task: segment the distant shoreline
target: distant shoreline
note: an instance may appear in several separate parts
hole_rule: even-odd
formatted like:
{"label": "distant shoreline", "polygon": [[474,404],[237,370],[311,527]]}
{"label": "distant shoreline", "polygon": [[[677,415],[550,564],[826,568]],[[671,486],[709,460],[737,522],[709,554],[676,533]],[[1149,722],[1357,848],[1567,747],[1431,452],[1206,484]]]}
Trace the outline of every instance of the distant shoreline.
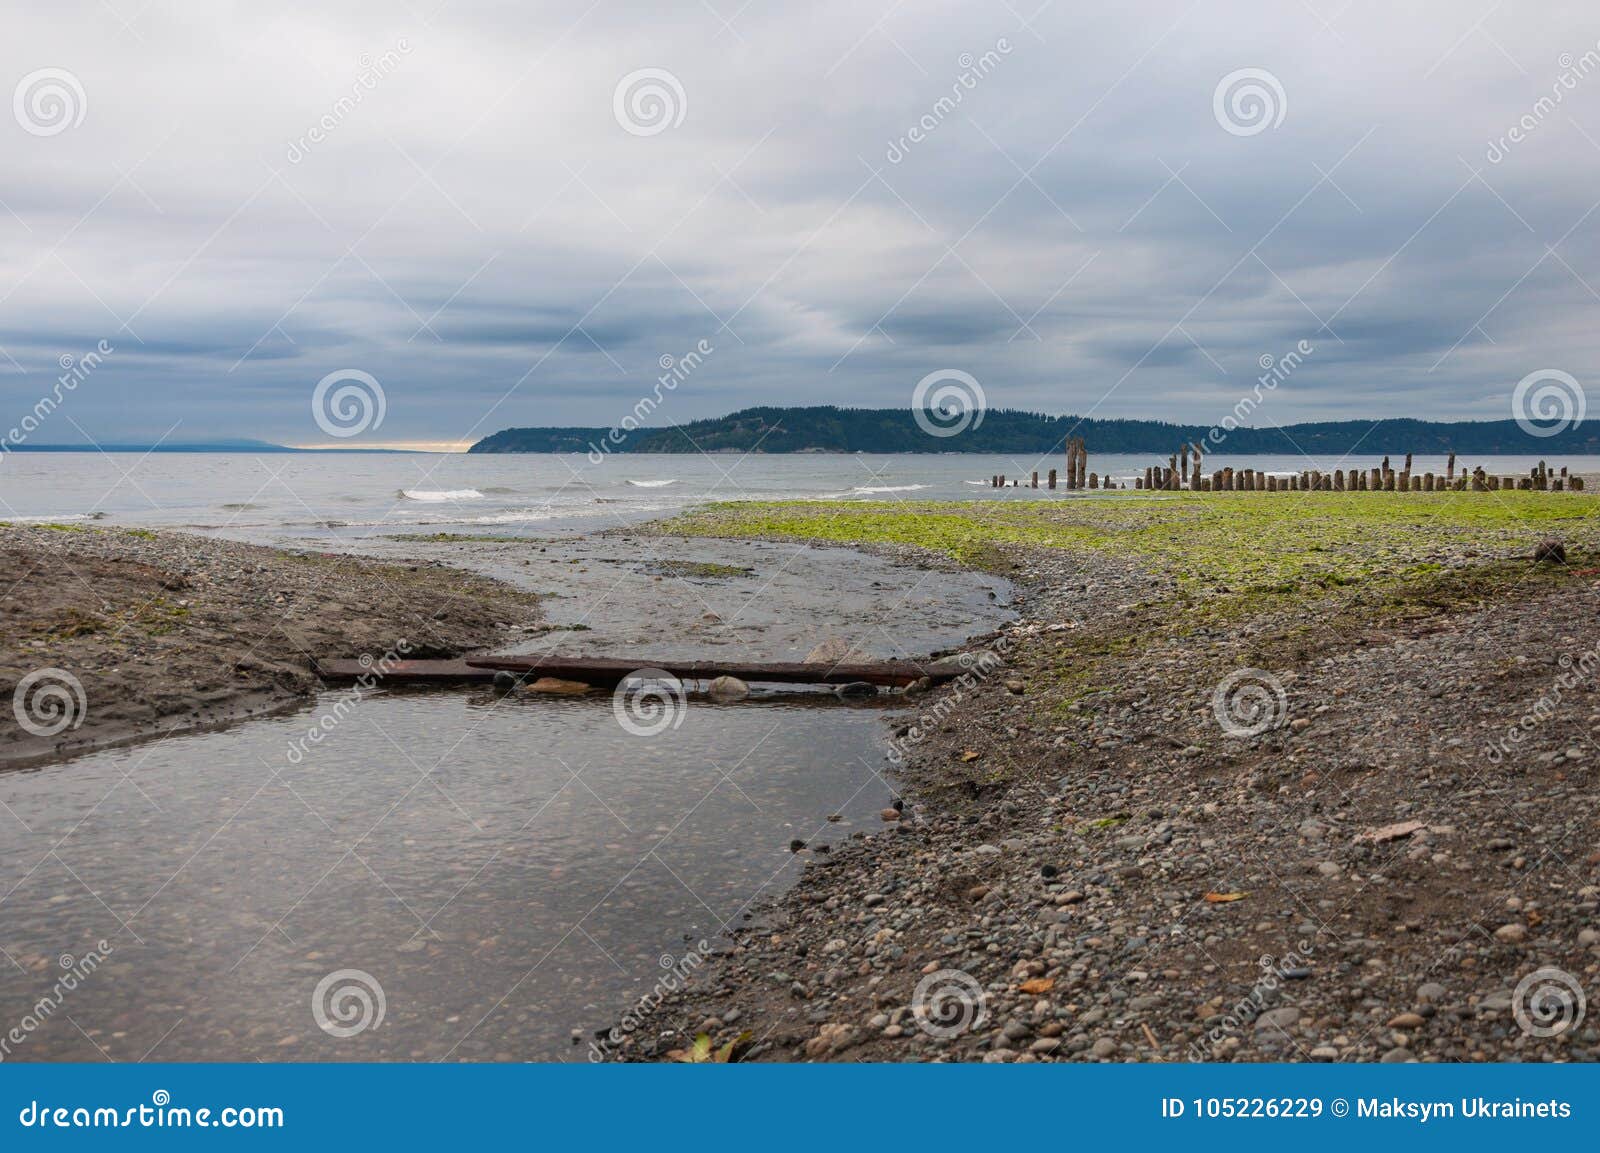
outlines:
{"label": "distant shoreline", "polygon": [[274,454],[289,453],[312,454],[408,454],[425,453],[431,450],[414,449],[342,447],[312,448],[279,445],[267,443],[253,444],[229,443],[222,442],[213,444],[179,445],[117,444],[87,445],[38,445],[20,444],[8,446],[5,453],[84,453],[243,454]]}
{"label": "distant shoreline", "polygon": [[506,428],[480,440],[467,450],[475,454],[518,453],[584,454],[596,465],[611,455],[746,453],[768,455],[821,454],[1059,454],[1069,436],[1081,437],[1091,455],[1152,454],[1161,459],[1189,444],[1203,446],[1206,455],[1436,455],[1554,455],[1600,454],[1600,430],[1579,420],[1543,426],[1527,420],[1437,422],[1408,418],[1305,423],[1268,427],[1245,426],[1231,410],[1210,426],[1147,420],[1084,418],[993,408],[967,412],[900,409],[855,409],[821,406],[748,408],[722,417],[648,429],[631,413],[613,428],[567,427]]}

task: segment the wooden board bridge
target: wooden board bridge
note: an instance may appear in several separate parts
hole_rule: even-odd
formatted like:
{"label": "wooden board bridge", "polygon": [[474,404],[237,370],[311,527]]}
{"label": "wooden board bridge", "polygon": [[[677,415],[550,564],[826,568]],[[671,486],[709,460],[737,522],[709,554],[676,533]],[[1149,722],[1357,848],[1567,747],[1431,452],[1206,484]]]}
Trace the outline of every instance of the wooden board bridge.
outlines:
{"label": "wooden board bridge", "polygon": [[682,681],[711,680],[725,675],[753,683],[840,685],[863,682],[877,686],[904,687],[925,678],[932,684],[952,680],[967,670],[956,659],[833,664],[825,662],[770,662],[703,660],[686,661],[652,657],[629,659],[556,655],[529,656],[489,656],[450,660],[400,660],[381,665],[351,659],[318,661],[316,673],[326,681],[355,681],[363,679],[393,683],[459,683],[492,682],[497,673],[509,673],[519,678],[552,677],[610,689],[644,670],[664,672]]}

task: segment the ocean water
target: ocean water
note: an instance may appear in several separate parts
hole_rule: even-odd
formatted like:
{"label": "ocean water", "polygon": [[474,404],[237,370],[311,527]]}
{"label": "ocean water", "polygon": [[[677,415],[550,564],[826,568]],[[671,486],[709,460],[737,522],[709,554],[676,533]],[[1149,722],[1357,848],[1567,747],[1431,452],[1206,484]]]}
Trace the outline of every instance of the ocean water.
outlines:
{"label": "ocean water", "polygon": [[[92,453],[14,453],[0,458],[0,518],[61,520],[93,517],[114,524],[167,526],[262,542],[298,537],[348,538],[411,530],[548,536],[579,533],[636,523],[700,502],[715,500],[821,499],[825,500],[1102,499],[1112,496],[1043,488],[1049,467],[1064,467],[1060,457],[944,455],[623,455],[593,465],[584,455],[366,454],[106,454]],[[1275,472],[1377,467],[1381,455],[1322,459],[1264,456],[1213,456],[1213,464]],[[1132,484],[1154,456],[1090,455],[1089,468]],[[1523,474],[1537,462],[1532,456],[1463,458],[1458,467],[1481,465],[1499,475]],[[1600,474],[1600,456],[1550,460],[1583,474]],[[1023,486],[998,492],[988,486],[995,473],[1021,480]],[[1445,458],[1418,457],[1416,470],[1443,472]],[[1035,469],[1042,475],[1039,490],[1024,487]]]}

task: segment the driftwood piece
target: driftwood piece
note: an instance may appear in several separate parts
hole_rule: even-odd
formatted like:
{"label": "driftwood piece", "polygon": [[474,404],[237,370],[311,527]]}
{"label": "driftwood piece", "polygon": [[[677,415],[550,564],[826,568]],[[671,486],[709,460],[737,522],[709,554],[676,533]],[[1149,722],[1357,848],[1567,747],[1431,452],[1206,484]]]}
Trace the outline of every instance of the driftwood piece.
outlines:
{"label": "driftwood piece", "polygon": [[859,682],[890,686],[906,686],[925,676],[932,682],[948,681],[967,671],[956,661],[891,661],[867,663],[831,664],[823,662],[677,661],[653,657],[627,659],[546,655],[528,657],[506,656],[470,658],[464,663],[473,668],[556,677],[602,687],[615,687],[643,669],[661,670],[681,680],[711,680],[724,675],[746,681],[805,684],[843,684]]}

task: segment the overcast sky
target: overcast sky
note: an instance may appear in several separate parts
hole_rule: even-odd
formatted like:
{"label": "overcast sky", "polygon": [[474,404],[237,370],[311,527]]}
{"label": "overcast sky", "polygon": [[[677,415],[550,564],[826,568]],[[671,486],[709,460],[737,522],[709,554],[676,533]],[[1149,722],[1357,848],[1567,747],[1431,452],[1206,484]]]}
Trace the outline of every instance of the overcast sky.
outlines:
{"label": "overcast sky", "polygon": [[[1313,348],[1256,413],[1255,423],[1380,416],[1505,419],[1516,381],[1543,368],[1594,378],[1600,296],[1600,10],[1592,3],[1151,0],[1137,3],[713,0],[214,4],[165,0],[6,1],[0,130],[0,426],[12,426],[53,388],[63,358],[112,349],[30,439],[46,443],[252,436],[296,444],[466,443],[508,425],[616,425],[653,386],[662,357],[713,348],[656,412],[656,425],[762,404],[906,406],[925,373],[958,368],[979,380],[991,406],[1215,423],[1252,387],[1262,358]],[[312,417],[317,382],[342,369],[370,373],[385,395],[382,426],[336,441]]]}

